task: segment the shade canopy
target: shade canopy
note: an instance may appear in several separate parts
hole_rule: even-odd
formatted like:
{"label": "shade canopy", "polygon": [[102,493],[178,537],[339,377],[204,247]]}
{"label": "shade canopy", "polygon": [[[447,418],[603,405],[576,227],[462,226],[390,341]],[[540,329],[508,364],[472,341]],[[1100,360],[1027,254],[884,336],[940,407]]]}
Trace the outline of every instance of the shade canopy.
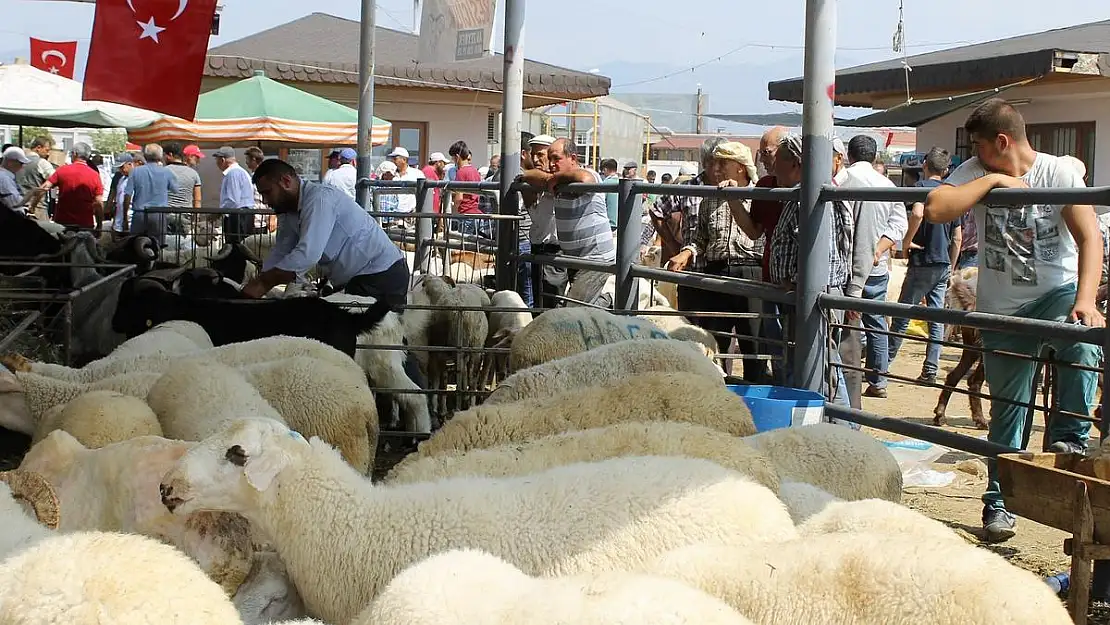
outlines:
{"label": "shade canopy", "polygon": [[[355,145],[357,141],[358,115],[357,110],[270,79],[260,72],[254,76],[203,94],[199,97],[195,120],[191,121],[171,116],[162,116],[145,127],[129,129],[129,139],[137,144],[174,140],[198,143],[238,145],[266,142],[292,143],[313,146]],[[382,145],[389,140],[391,123],[374,117],[371,137],[373,145]]]}
{"label": "shade canopy", "polygon": [[134,128],[150,124],[160,114],[120,104],[82,100],[82,86],[79,82],[20,63],[0,65],[0,124],[45,126],[55,128]]}

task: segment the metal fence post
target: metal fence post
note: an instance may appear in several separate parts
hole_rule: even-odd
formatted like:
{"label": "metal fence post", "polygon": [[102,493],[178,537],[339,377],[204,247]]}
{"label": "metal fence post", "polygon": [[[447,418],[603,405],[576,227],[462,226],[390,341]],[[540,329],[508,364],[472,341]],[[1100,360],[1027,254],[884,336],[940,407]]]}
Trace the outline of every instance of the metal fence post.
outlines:
{"label": "metal fence post", "polygon": [[[522,46],[524,37],[526,0],[505,0],[505,12],[503,62],[504,89],[502,109],[501,156],[501,167],[499,195],[499,214],[517,216],[519,207],[519,194],[510,188],[520,171],[520,137],[523,113],[524,69],[524,56]],[[516,290],[518,271],[519,240],[516,234],[516,224],[509,220],[499,220],[497,225],[496,284],[498,290]]]}
{"label": "metal fence post", "polygon": [[[360,95],[358,103],[358,121],[357,138],[358,144],[357,179],[369,179],[371,171],[373,115],[374,109],[374,79],[376,28],[376,0],[361,0],[361,11],[359,59],[359,73]],[[370,191],[368,187],[361,185],[356,187],[356,202],[365,209],[370,206]]]}
{"label": "metal fence post", "polygon": [[638,283],[631,274],[631,268],[639,259],[641,233],[642,197],[640,193],[633,192],[632,188],[634,181],[630,179],[621,179],[618,184],[619,199],[616,241],[616,300],[613,308],[621,310],[636,310],[639,298]]}
{"label": "metal fence post", "polygon": [[803,102],[803,158],[798,243],[799,249],[794,366],[796,387],[822,392],[825,366],[829,347],[827,326],[817,298],[828,288],[831,220],[827,202],[818,201],[822,187],[831,182],[833,121],[832,96],[835,82],[836,0],[807,0],[806,11]]}
{"label": "metal fence post", "polygon": [[[431,243],[433,225],[431,218],[417,217],[415,227],[415,236],[416,244],[414,256],[414,265],[410,270],[414,272],[419,270],[423,273],[430,271]],[[417,215],[430,215],[434,214],[433,206],[434,202],[434,195],[426,185],[426,179],[417,179],[416,184]]]}

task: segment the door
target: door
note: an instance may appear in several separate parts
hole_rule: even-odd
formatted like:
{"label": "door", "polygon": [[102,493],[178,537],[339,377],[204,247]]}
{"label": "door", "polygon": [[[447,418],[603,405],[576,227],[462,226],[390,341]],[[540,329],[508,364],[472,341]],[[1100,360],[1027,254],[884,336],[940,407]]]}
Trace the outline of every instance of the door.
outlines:
{"label": "door", "polygon": [[395,146],[404,147],[409,153],[409,166],[419,168],[423,166],[428,154],[427,149],[427,122],[392,121],[391,137],[385,145],[373,148],[374,164],[375,168]]}

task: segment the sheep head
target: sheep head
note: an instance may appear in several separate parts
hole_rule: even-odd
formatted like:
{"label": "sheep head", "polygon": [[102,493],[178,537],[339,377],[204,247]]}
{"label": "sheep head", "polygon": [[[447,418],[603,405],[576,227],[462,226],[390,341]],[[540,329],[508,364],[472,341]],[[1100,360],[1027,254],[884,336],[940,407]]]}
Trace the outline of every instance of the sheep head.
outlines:
{"label": "sheep head", "polygon": [[246,579],[238,589],[233,598],[233,602],[245,624],[282,622],[305,616],[305,606],[296,588],[289,579],[285,566],[275,551],[255,551],[251,569]]}
{"label": "sheep head", "polygon": [[237,512],[250,518],[260,502],[272,495],[271,488],[280,473],[292,463],[297,445],[306,449],[309,443],[298,433],[276,421],[268,419],[239,419],[201,442],[182,457],[164,477],[160,486],[162,503],[172,513],[180,515],[202,510]]}
{"label": "sheep head", "polygon": [[40,473],[19,469],[0,472],[0,481],[8,485],[14,499],[26,502],[34,512],[39,523],[52,530],[57,530],[60,520],[60,508],[56,493],[50,483]]}
{"label": "sheep head", "polygon": [[0,365],[8,369],[13,372],[28,372],[32,371],[32,362],[28,359],[20,354],[9,354],[0,357]]}
{"label": "sheep head", "polygon": [[35,429],[36,421],[27,401],[26,394],[21,382],[16,374],[4,363],[0,363],[0,426],[15,431],[26,434],[31,434]]}

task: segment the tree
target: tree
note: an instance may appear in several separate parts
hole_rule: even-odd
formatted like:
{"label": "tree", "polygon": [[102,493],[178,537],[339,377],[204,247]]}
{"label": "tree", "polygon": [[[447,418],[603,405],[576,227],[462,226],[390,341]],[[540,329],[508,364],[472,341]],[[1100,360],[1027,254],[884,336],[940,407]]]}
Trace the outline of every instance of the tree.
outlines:
{"label": "tree", "polygon": [[48,129],[44,127],[26,126],[22,126],[22,134],[24,147],[29,147],[34,139],[38,137],[47,137],[53,142],[54,140],[52,135]]}
{"label": "tree", "polygon": [[102,154],[115,154],[124,151],[126,143],[126,133],[121,130],[114,129],[98,130],[100,129],[91,131],[90,136],[95,150]]}

